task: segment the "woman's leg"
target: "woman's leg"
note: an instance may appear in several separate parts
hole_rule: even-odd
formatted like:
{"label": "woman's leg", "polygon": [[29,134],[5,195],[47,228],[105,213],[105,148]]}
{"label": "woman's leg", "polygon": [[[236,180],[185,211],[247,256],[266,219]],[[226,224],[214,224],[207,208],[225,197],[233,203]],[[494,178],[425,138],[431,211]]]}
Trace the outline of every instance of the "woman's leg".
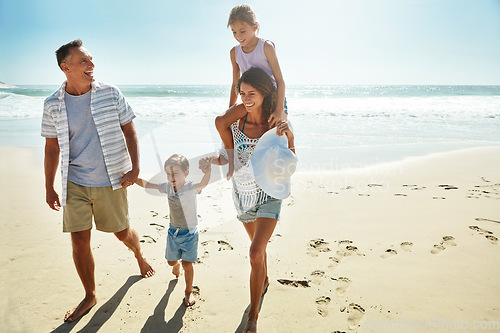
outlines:
{"label": "woman's leg", "polygon": [[258,311],[267,272],[266,259],[266,250],[269,240],[273,233],[277,223],[277,219],[261,218],[256,218],[258,219],[254,222],[243,224],[252,241],[250,248],[250,262],[251,266],[250,283],[250,308],[248,316],[250,321],[252,320],[256,321],[258,316]]}
{"label": "woman's leg", "polygon": [[[248,223],[244,223],[245,228],[249,237],[252,242],[253,239],[255,230],[256,222],[254,221],[255,222]],[[267,273],[267,252],[265,252],[264,257],[265,278],[262,293],[262,295],[264,295],[269,285],[269,281]]]}

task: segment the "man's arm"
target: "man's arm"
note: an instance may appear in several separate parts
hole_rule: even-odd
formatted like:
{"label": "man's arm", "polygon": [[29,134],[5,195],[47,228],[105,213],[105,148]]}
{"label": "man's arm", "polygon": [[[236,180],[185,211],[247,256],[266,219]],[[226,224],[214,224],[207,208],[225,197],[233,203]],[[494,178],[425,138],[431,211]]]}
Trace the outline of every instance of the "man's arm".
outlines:
{"label": "man's arm", "polygon": [[140,169],[139,162],[140,164],[139,149],[138,140],[133,121],[130,122],[122,126],[121,126],[125,139],[127,147],[132,164],[132,169],[123,176],[120,182],[121,186],[125,188],[135,183],[139,174]]}
{"label": "man's arm", "polygon": [[46,138],[45,149],[44,165],[45,181],[46,197],[46,201],[50,208],[54,210],[59,211],[61,206],[58,195],[54,188],[55,178],[59,162],[60,150],[57,138]]}

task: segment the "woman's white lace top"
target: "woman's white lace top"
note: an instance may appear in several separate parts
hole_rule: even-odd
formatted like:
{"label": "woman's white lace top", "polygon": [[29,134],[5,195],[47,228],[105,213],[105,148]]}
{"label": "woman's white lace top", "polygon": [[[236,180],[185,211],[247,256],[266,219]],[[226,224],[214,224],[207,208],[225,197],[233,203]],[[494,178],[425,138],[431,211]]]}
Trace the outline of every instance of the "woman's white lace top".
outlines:
{"label": "woman's white lace top", "polygon": [[[253,177],[249,165],[250,159],[254,151],[255,145],[258,143],[259,139],[253,139],[246,136],[238,127],[238,120],[230,126],[232,132],[234,144],[234,174],[232,178],[233,182],[233,188],[238,195],[243,208],[249,208],[255,205],[264,203],[267,197],[264,191],[258,186]],[[227,158],[228,156],[226,150],[222,148],[221,153]]]}

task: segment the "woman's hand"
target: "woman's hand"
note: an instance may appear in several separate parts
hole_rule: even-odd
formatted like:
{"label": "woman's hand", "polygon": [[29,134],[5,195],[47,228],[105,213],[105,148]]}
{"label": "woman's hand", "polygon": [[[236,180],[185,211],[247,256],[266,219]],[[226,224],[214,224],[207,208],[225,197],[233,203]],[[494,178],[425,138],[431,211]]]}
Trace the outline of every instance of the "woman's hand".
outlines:
{"label": "woman's hand", "polygon": [[276,126],[277,130],[277,135],[281,135],[285,134],[287,138],[288,142],[288,146],[290,150],[291,150],[295,153],[294,139],[294,135],[288,123],[283,121],[279,121]]}
{"label": "woman's hand", "polygon": [[280,135],[286,134],[287,137],[293,137],[293,134],[289,125],[286,121],[281,121],[281,120],[277,122],[276,127],[277,131],[277,135],[282,136]]}

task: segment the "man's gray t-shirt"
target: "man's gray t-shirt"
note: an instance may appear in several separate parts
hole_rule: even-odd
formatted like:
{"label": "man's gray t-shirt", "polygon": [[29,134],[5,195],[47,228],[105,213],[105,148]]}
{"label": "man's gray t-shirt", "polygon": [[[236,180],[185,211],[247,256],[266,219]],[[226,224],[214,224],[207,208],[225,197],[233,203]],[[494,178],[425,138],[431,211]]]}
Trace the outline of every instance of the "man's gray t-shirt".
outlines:
{"label": "man's gray t-shirt", "polygon": [[197,216],[197,210],[196,195],[200,193],[196,190],[196,186],[191,182],[186,182],[176,193],[171,183],[164,183],[158,184],[158,190],[163,193],[167,194],[170,211],[170,226],[177,228],[189,228],[191,233],[195,231],[198,223]]}
{"label": "man's gray t-shirt", "polygon": [[85,94],[76,97],[65,92],[64,102],[65,100],[69,131],[69,161],[68,180],[77,184],[90,187],[102,187],[111,185],[105,164],[102,150],[96,126],[91,113],[91,90]]}

